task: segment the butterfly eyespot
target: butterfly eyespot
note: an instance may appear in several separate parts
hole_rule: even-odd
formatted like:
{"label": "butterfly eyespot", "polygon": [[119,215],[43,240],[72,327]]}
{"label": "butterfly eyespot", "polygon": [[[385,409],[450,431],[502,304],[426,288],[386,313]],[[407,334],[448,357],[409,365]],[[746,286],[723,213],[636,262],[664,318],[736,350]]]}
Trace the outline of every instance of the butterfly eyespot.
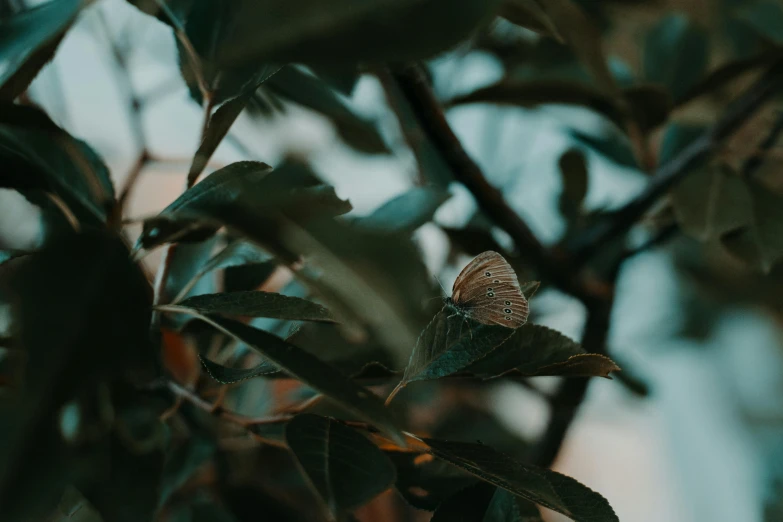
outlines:
{"label": "butterfly eyespot", "polygon": [[508,316],[507,317],[506,315],[505,320],[510,321],[512,318]]}
{"label": "butterfly eyespot", "polygon": [[512,305],[512,302],[510,301],[505,301],[505,305],[510,306]]}
{"label": "butterfly eyespot", "polygon": [[493,279],[493,283],[500,283],[500,280],[499,279],[495,279],[494,281]]}
{"label": "butterfly eyespot", "polygon": [[495,294],[493,292],[489,292],[488,291],[487,296],[491,298],[492,296],[493,298]]}
{"label": "butterfly eyespot", "polygon": [[494,291],[492,287],[488,287],[487,290],[487,292],[492,292]]}
{"label": "butterfly eyespot", "polygon": [[510,314],[512,312],[511,309],[507,308],[503,310],[505,311],[504,312],[508,314]]}
{"label": "butterfly eyespot", "polygon": [[490,277],[491,275],[491,273],[487,271],[486,273],[485,271],[485,276]]}

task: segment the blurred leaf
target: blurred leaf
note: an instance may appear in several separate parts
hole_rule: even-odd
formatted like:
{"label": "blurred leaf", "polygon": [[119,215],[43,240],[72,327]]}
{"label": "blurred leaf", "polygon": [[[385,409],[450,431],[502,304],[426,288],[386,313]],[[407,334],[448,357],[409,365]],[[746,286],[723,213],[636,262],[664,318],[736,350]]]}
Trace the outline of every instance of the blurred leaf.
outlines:
{"label": "blurred leaf", "polygon": [[286,427],[286,440],[307,478],[336,520],[343,513],[365,504],[394,484],[396,475],[394,466],[385,454],[367,438],[351,428],[333,419],[309,414],[298,414]]}
{"label": "blurred leaf", "polygon": [[2,20],[0,34],[0,100],[11,101],[24,92],[43,66],[52,59],[61,40],[76,18],[84,3],[82,0],[54,0],[34,7],[29,7]]}
{"label": "blurred leaf", "polygon": [[358,220],[358,225],[380,232],[412,232],[426,223],[432,220],[436,211],[451,196],[448,192],[436,187],[416,187],[407,192],[388,201],[369,215]]}
{"label": "blurred leaf", "polygon": [[667,126],[661,143],[659,155],[659,163],[664,164],[670,161],[694,141],[703,135],[707,129],[704,125],[700,125],[684,124],[676,122],[672,122]]}
{"label": "blurred leaf", "polygon": [[571,0],[548,0],[539,2],[555,24],[573,52],[584,65],[598,85],[601,90],[608,94],[614,94],[617,90],[617,85],[609,69],[603,49],[600,29],[595,25],[593,20],[585,13],[581,6]]}
{"label": "blurred leaf", "polygon": [[104,522],[100,514],[79,491],[72,486],[69,486],[64,493],[58,507],[59,512],[59,516],[53,519],[53,522]]}
{"label": "blurred leaf", "polygon": [[546,469],[527,465],[481,444],[445,441],[433,439],[422,439],[430,448],[433,455],[463,469],[487,482],[537,504],[567,516],[577,522],[619,522],[618,518],[606,500],[600,495],[568,476]]}
{"label": "blurred leaf", "polygon": [[736,15],[739,19],[745,22],[749,25],[761,36],[776,44],[783,44],[783,7],[778,0],[757,0],[745,4],[738,9]]}
{"label": "blurred leaf", "polygon": [[598,376],[607,377],[611,371],[619,370],[616,364],[607,357],[596,354],[587,354],[581,346],[567,337],[556,331],[541,325],[525,324],[515,330],[509,339],[482,358],[463,368],[465,372],[485,378],[495,377],[511,371],[527,376],[546,375],[587,376]]}
{"label": "blurred leaf", "polygon": [[159,500],[158,505],[162,507],[168,502],[172,495],[184,485],[206,462],[210,460],[215,452],[215,443],[199,435],[195,435],[172,448],[167,451],[162,474]]}
{"label": "blurred leaf", "polygon": [[558,163],[561,175],[562,183],[563,188],[559,198],[559,209],[562,215],[571,222],[580,214],[584,200],[587,194],[588,188],[588,173],[586,160],[583,153],[572,147],[561,155]]}
{"label": "blurred leaf", "polygon": [[201,141],[192,161],[187,178],[189,184],[193,184],[206,167],[213,154],[227,134],[233,124],[245,107],[253,94],[252,90],[250,93],[242,94],[228,101],[219,107],[210,115],[203,133]]}
{"label": "blurred leaf", "polygon": [[169,265],[169,273],[165,285],[165,295],[168,300],[176,296],[180,298],[198,293],[209,293],[217,291],[215,281],[201,278],[200,273],[203,266],[210,259],[219,239],[215,235],[203,241],[194,243],[184,243],[180,244],[168,254],[170,258]]}
{"label": "blurred leaf", "polygon": [[673,189],[671,195],[675,216],[683,231],[702,241],[716,238],[728,232],[752,222],[752,207],[751,196],[740,176],[725,165],[706,166],[689,175]]}
{"label": "blurred leaf", "polygon": [[709,44],[706,33],[696,26],[684,14],[670,14],[659,21],[648,33],[645,38],[643,64],[644,74],[646,80],[663,84],[671,91],[673,99],[678,100],[705,75],[709,59]]}
{"label": "blurred leaf", "polygon": [[335,322],[328,310],[323,306],[301,298],[274,293],[258,291],[240,291],[234,292],[201,295],[189,297],[175,305],[167,305],[165,309],[189,309],[199,313],[211,314],[215,313],[249,317],[263,317],[294,321],[304,321]]}
{"label": "blurred leaf", "polygon": [[537,0],[506,0],[501,4],[500,15],[515,24],[540,34],[551,37],[561,43],[565,43],[565,40],[559,32],[556,26]]}
{"label": "blurred leaf", "polygon": [[167,518],[167,522],[237,522],[237,519],[223,506],[208,497],[199,495],[195,499],[191,499],[186,503],[178,503],[172,507]]}
{"label": "blurred leaf", "polygon": [[2,249],[0,252],[0,264],[2,264],[13,259],[31,254],[31,252],[21,250],[7,249]]}
{"label": "blurred leaf", "polygon": [[11,188],[19,191],[34,204],[40,204],[41,191],[52,192],[60,197],[79,220],[92,224],[99,224],[105,220],[108,212],[114,201],[114,191],[109,172],[102,160],[85,142],[75,139],[51,121],[46,114],[32,107],[1,103],[0,108],[0,160],[4,167],[0,180],[0,188]]}
{"label": "blurred leaf", "polygon": [[282,69],[265,84],[266,88],[294,102],[320,113],[333,122],[341,138],[349,145],[359,151],[371,154],[388,153],[389,150],[375,124],[356,115],[343,100],[334,93],[324,81],[293,66],[289,65]]}
{"label": "blurred leaf", "polygon": [[361,72],[357,66],[353,65],[334,65],[312,64],[308,66],[315,74],[343,95],[350,97],[361,76]]}
{"label": "blurred leaf", "polygon": [[91,232],[54,240],[40,251],[20,259],[9,276],[3,275],[0,287],[7,288],[12,299],[15,340],[25,352],[24,381],[12,399],[0,403],[4,429],[0,431],[0,510],[7,521],[26,520],[56,502],[69,478],[75,471],[71,453],[63,440],[59,424],[59,409],[79,393],[91,393],[98,381],[109,381],[120,373],[150,378],[154,356],[147,336],[150,319],[151,291],[144,275],[129,259],[129,251],[118,237],[103,233]]}
{"label": "blurred leaf", "polygon": [[610,135],[598,136],[594,136],[574,129],[570,129],[569,133],[572,138],[610,160],[622,166],[638,169],[639,167],[635,157],[630,143],[626,137],[618,132]]}
{"label": "blurred leaf", "polygon": [[752,202],[752,213],[753,221],[749,226],[722,237],[723,245],[735,256],[765,273],[769,273],[774,265],[783,257],[783,196],[773,192],[755,180],[747,180],[747,186]]}
{"label": "blurred leaf", "polygon": [[[499,2],[495,0],[334,0],[326,4],[317,0],[290,0],[284,3],[244,2],[234,15],[232,28],[220,50],[219,57],[224,63],[237,64],[257,63],[271,59],[281,63],[290,62],[334,64],[368,61],[372,62],[403,61],[429,57],[457,44],[492,16]],[[399,34],[414,35],[400,40]],[[451,13],[447,19],[443,18],[444,13]]]}
{"label": "blurred leaf", "polygon": [[388,452],[387,454],[394,463],[397,470],[397,478],[395,486],[406,502],[417,509],[433,511],[447,498],[462,489],[477,482],[473,476],[443,461],[434,458],[428,454],[401,452]]}
{"label": "blurred leaf", "polygon": [[242,2],[212,2],[196,0],[128,0],[143,12],[155,16],[163,22],[171,26],[176,36],[181,72],[193,98],[200,104],[204,103],[204,94],[208,96],[211,105],[216,107],[237,97],[248,95],[278,70],[279,66],[258,61],[240,66],[232,66],[220,62],[219,57],[226,42],[230,40],[234,30],[235,18],[243,15]]}
{"label": "blurred leaf", "polygon": [[193,315],[252,348],[268,360],[305,384],[331,398],[359,417],[374,425],[397,441],[404,444],[403,439],[395,423],[381,401],[372,393],[350,381],[337,370],[309,353],[269,333],[230,319]]}
{"label": "blurred leaf", "polygon": [[245,241],[237,239],[232,241],[222,250],[208,261],[202,269],[204,273],[225,268],[253,264],[261,264],[269,261],[273,258],[254,245]]}
{"label": "blurred leaf", "polygon": [[513,329],[500,326],[485,325],[459,315],[444,307],[432,320],[420,336],[412,353],[400,386],[405,387],[409,382],[441,378],[458,372],[483,357],[505,341],[514,333]]}
{"label": "blurred leaf", "polygon": [[232,368],[221,365],[210,360],[200,355],[200,360],[210,376],[216,381],[222,384],[231,384],[260,376],[272,374],[280,371],[277,366],[267,361],[264,361],[252,368],[243,369],[241,368]]}

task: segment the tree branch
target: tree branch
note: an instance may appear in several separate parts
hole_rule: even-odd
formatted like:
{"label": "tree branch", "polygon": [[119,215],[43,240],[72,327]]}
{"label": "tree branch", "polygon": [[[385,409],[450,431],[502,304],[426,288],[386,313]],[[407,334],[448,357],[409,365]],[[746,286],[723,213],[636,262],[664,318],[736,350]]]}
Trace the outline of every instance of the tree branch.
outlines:
{"label": "tree branch", "polygon": [[723,116],[699,138],[694,141],[672,160],[660,167],[644,191],[616,212],[611,217],[585,232],[568,246],[568,251],[573,253],[571,259],[575,268],[579,268],[605,243],[630,229],[637,220],[655,203],[673,187],[681,181],[711,154],[715,152],[726,138],[731,135],[783,86],[783,61],[778,61],[767,70],[745,93],[742,97],[729,107]]}
{"label": "tree branch", "polygon": [[449,124],[440,103],[429,86],[425,72],[417,65],[408,65],[392,72],[393,77],[425,134],[451,170],[456,180],[463,184],[473,195],[479,207],[486,216],[511,236],[520,255],[530,261],[544,278],[548,279],[564,291],[583,300],[589,299],[589,295],[572,275],[572,271],[566,269],[560,259],[553,257],[539,241],[525,222],[508,204],[500,191],[489,183],[480,168],[465,151]]}

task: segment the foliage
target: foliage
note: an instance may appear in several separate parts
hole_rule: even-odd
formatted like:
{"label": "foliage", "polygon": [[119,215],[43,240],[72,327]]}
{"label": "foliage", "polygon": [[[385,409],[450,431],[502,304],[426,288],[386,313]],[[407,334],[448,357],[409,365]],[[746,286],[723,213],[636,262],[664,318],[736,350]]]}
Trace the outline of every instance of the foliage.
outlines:
{"label": "foliage", "polygon": [[[606,342],[615,281],[623,262],[642,249],[654,247],[675,229],[741,261],[748,272],[773,272],[783,257],[783,208],[779,177],[763,171],[759,158],[776,146],[783,123],[765,126],[733,162],[721,148],[781,87],[783,12],[777,2],[748,0],[721,11],[726,27],[716,29],[684,12],[663,14],[643,27],[639,63],[623,74],[606,55],[614,21],[606,3],[558,0],[311,0],[210,2],[203,0],[129,0],[153,24],[163,23],[178,45],[179,72],[204,116],[203,132],[187,171],[187,189],[155,216],[146,218],[134,247],[125,225],[127,187],[116,191],[107,167],[92,147],[56,124],[30,100],[28,87],[79,17],[100,8],[99,2],[53,0],[0,19],[0,188],[16,191],[41,210],[45,234],[35,250],[0,250],[0,299],[12,318],[9,332],[0,332],[0,510],[3,520],[198,521],[291,520],[357,520],[361,506],[395,502],[398,511],[432,511],[432,521],[531,522],[542,520],[538,505],[580,522],[618,521],[607,500],[575,479],[548,469],[552,462],[534,453],[511,454],[460,436],[449,422],[467,429],[469,422],[432,406],[427,423],[414,413],[422,396],[451,398],[453,390],[485,389],[489,383],[556,375],[569,383],[549,401],[554,411],[542,444],[558,448],[591,377],[610,377],[621,368],[608,355]],[[296,155],[282,158],[275,166],[251,158],[211,170],[210,160],[242,114],[260,121],[294,103],[329,118],[343,143],[364,155],[384,155],[395,149],[376,122],[357,112],[348,98],[360,76],[378,78],[419,169],[416,186],[362,216],[318,174],[324,168]],[[556,166],[563,188],[557,205],[567,230],[559,243],[545,248],[464,150],[442,109],[482,103],[536,109],[553,104],[582,107],[602,119],[603,135],[565,128],[571,142]],[[425,265],[416,231],[432,223],[445,231],[453,254],[500,250],[518,271],[533,313],[531,322],[513,330],[451,315],[432,299],[438,291]],[[426,64],[458,47],[487,50],[503,65],[502,79],[447,99],[438,99],[427,80]],[[647,191],[618,209],[589,209],[590,155],[597,153],[625,168],[651,175]],[[588,317],[581,343],[535,322],[538,286],[571,294],[586,306]],[[479,207],[476,218],[465,228],[441,227],[435,215],[451,198],[450,182],[467,186]],[[732,24],[742,24],[747,38],[728,51],[714,44]],[[491,421],[476,424],[484,439],[523,445]],[[145,270],[143,256],[156,248],[165,251],[155,279]],[[631,229],[646,229],[652,241],[635,251],[627,240]],[[707,121],[688,119],[696,102],[717,104]],[[739,112],[722,108],[743,91]],[[281,272],[292,281],[287,287],[269,282]],[[750,72],[761,79],[737,87]],[[616,373],[631,389],[632,377]],[[498,229],[511,239],[499,244]]]}

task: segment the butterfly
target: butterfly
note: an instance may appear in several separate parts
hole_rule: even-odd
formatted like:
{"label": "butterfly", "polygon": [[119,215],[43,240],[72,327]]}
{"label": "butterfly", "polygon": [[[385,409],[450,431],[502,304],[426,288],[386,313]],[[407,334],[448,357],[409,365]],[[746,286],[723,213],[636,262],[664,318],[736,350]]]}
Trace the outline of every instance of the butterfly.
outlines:
{"label": "butterfly", "polygon": [[478,255],[464,268],[455,281],[451,297],[445,299],[446,305],[454,314],[488,325],[497,325],[516,329],[526,323],[529,313],[528,302],[521,290],[516,274],[507,261],[495,251],[487,251]]}

